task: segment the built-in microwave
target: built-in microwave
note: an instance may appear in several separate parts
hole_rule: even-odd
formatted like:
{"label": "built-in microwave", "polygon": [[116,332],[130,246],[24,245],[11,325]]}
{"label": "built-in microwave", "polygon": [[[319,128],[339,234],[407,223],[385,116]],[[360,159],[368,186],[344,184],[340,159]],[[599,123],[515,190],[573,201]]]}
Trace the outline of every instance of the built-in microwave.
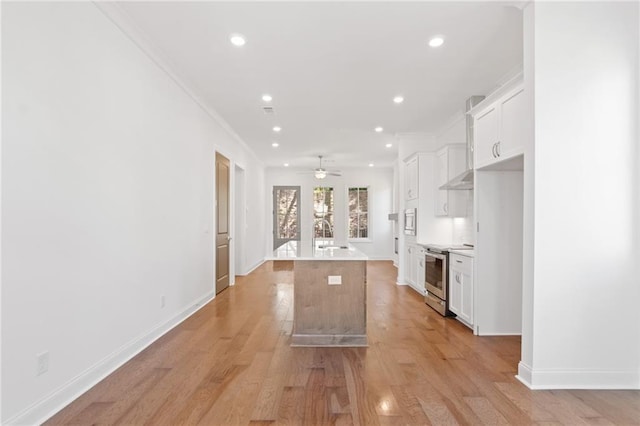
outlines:
{"label": "built-in microwave", "polygon": [[416,208],[412,208],[404,210],[404,233],[407,235],[416,235]]}

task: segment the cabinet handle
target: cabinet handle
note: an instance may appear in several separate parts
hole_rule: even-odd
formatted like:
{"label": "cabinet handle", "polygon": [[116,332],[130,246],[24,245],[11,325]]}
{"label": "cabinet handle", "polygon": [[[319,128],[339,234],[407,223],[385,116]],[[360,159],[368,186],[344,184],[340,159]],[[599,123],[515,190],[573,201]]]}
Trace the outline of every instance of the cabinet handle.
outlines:
{"label": "cabinet handle", "polygon": [[460,260],[456,259],[456,262],[459,263],[464,263]]}
{"label": "cabinet handle", "polygon": [[448,213],[448,208],[447,204],[449,203],[444,203],[443,208],[444,212],[447,213]]}
{"label": "cabinet handle", "polygon": [[494,143],[492,147],[492,152],[493,158],[496,158],[496,145],[498,144]]}
{"label": "cabinet handle", "polygon": [[422,259],[420,262],[420,266],[423,267],[424,266],[424,262]]}
{"label": "cabinet handle", "polygon": [[455,278],[457,283],[461,283],[460,281],[459,274],[456,274]]}
{"label": "cabinet handle", "polygon": [[500,155],[500,146],[501,142],[498,142],[496,145],[496,149],[497,157],[500,157],[501,153]]}

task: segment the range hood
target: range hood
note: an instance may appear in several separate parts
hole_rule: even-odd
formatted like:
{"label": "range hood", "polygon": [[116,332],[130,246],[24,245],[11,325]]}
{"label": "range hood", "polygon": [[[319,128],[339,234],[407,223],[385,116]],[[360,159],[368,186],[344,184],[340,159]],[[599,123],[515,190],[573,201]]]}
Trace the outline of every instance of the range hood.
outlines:
{"label": "range hood", "polygon": [[469,190],[474,188],[474,151],[473,117],[468,112],[486,97],[482,96],[473,96],[466,100],[465,118],[466,122],[466,170],[453,178],[445,184],[438,188],[442,190]]}

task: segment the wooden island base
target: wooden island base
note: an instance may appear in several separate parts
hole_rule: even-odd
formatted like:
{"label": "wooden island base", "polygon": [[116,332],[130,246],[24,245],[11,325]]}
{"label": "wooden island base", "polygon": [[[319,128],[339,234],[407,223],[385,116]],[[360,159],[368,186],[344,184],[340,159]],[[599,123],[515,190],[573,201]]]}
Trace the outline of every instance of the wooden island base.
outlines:
{"label": "wooden island base", "polygon": [[[291,346],[358,347],[367,346],[366,323],[366,261],[356,260],[346,260],[334,261],[294,260],[294,320]],[[328,276],[341,276],[342,285],[328,285]]]}

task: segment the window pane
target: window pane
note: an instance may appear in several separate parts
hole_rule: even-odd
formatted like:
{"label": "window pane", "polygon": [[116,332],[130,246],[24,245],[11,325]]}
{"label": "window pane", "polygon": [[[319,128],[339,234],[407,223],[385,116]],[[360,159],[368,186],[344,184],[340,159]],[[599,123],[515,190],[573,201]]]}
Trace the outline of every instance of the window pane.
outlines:
{"label": "window pane", "polygon": [[277,231],[277,239],[296,239],[298,234],[298,203],[297,190],[293,189],[277,189],[277,220],[278,224]]}
{"label": "window pane", "polygon": [[349,204],[349,215],[348,234],[349,238],[368,238],[368,188],[349,188],[348,192]]}
{"label": "window pane", "polygon": [[314,235],[318,238],[333,238],[334,235],[333,230],[334,226],[333,217],[334,208],[333,195],[333,188],[327,187],[316,187],[314,190]]}

